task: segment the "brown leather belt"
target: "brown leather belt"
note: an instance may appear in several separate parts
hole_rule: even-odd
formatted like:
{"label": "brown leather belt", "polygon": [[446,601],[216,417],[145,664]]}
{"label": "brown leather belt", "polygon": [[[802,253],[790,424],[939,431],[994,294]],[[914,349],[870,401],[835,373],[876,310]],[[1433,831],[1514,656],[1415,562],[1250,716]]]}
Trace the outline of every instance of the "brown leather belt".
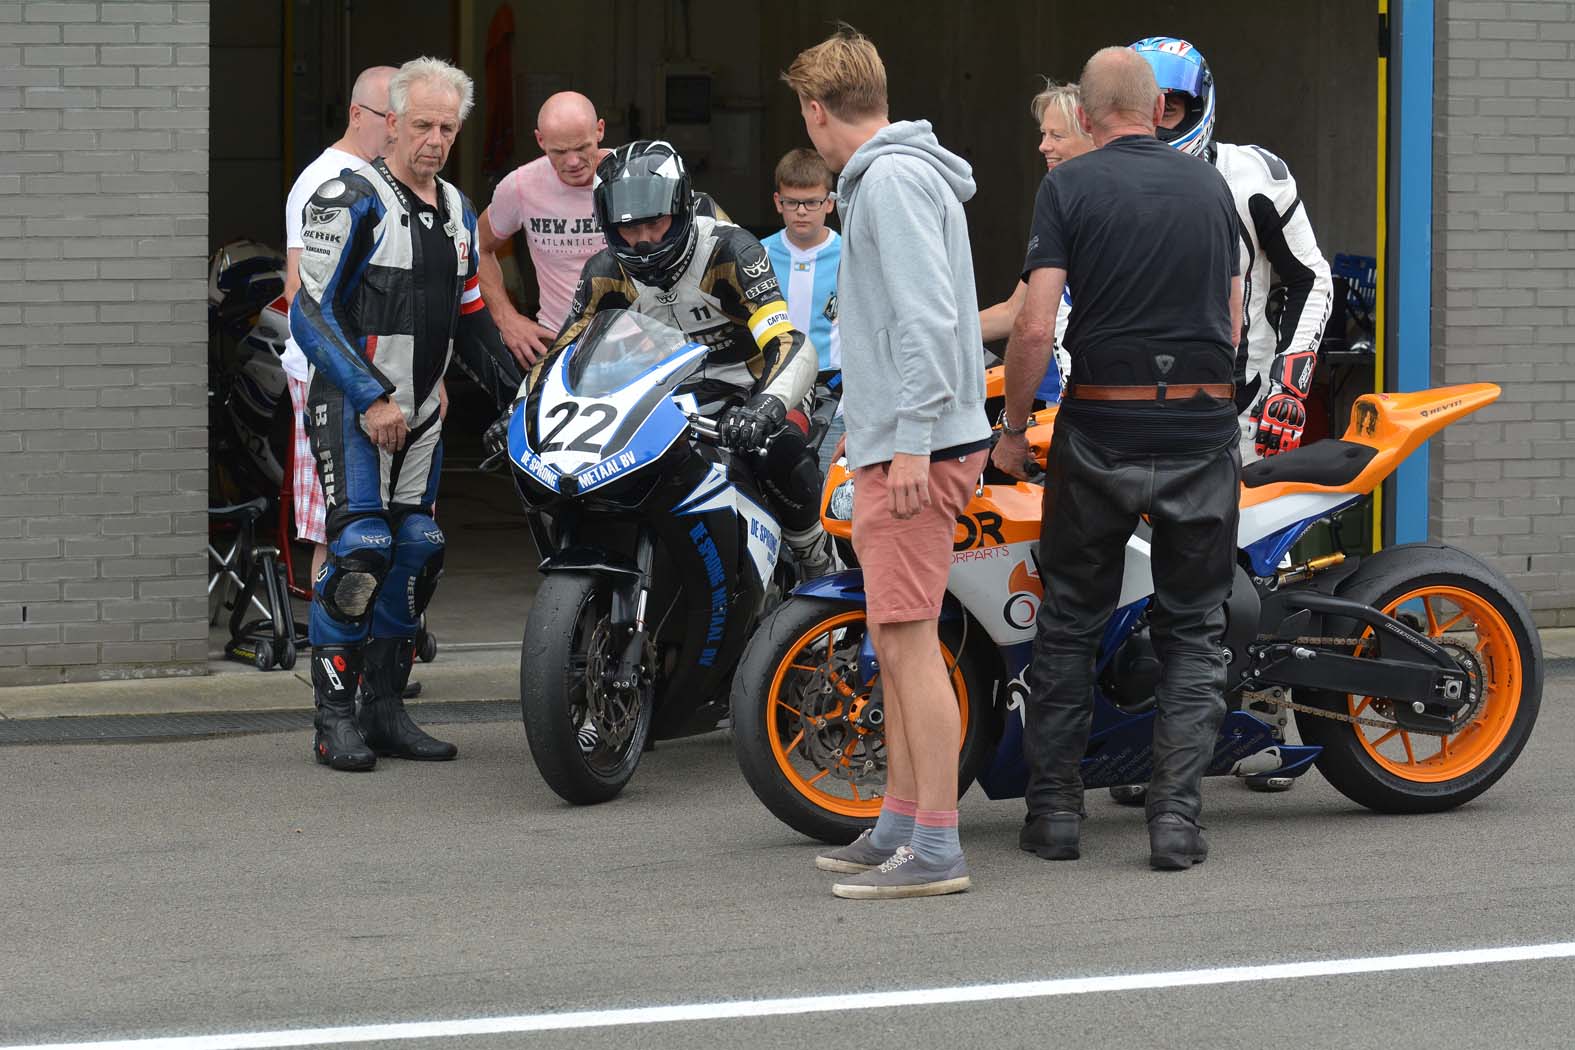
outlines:
{"label": "brown leather belt", "polygon": [[1083,384],[1068,384],[1062,397],[1069,399],[1112,401],[1151,401],[1182,400],[1202,394],[1221,400],[1230,401],[1234,399],[1235,390],[1233,384],[1162,384],[1151,386],[1106,386]]}

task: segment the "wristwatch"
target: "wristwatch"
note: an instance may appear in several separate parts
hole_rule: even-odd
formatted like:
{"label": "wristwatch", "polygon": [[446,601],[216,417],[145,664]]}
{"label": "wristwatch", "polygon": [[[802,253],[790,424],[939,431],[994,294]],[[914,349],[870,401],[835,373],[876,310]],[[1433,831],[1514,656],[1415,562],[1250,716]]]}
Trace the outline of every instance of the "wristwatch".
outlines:
{"label": "wristwatch", "polygon": [[1025,435],[1031,421],[1031,416],[1020,426],[1014,426],[1010,424],[1003,409],[1000,422],[1001,429],[1004,434],[1012,436],[1021,436]]}

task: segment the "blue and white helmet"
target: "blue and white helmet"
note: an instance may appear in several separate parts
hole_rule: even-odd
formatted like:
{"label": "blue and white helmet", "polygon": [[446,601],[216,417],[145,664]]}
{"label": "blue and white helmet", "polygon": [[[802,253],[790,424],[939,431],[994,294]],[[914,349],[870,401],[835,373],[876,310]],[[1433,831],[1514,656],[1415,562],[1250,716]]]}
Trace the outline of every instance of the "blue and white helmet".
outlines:
{"label": "blue and white helmet", "polygon": [[1136,42],[1130,47],[1149,63],[1159,87],[1164,92],[1178,91],[1189,97],[1186,115],[1175,129],[1157,128],[1157,138],[1193,156],[1205,156],[1212,139],[1216,112],[1214,81],[1204,56],[1186,40],[1172,37],[1152,36]]}

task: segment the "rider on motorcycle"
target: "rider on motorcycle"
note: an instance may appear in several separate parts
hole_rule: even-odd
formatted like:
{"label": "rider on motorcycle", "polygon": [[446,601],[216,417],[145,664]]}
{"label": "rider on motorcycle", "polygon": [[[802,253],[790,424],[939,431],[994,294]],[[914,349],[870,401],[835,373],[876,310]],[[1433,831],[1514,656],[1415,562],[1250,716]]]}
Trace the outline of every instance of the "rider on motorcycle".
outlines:
{"label": "rider on motorcycle", "polygon": [[[1299,447],[1307,417],[1305,405],[1317,361],[1317,354],[1333,301],[1330,268],[1321,253],[1295,181],[1283,160],[1260,146],[1219,143],[1212,140],[1216,111],[1215,86],[1205,58],[1186,40],[1155,35],[1130,45],[1148,62],[1166,99],[1166,110],[1156,135],[1176,148],[1214,164],[1231,188],[1241,223],[1243,242],[1243,302],[1246,337],[1237,354],[1237,397],[1241,415],[1241,451],[1243,463]],[[1276,331],[1265,310],[1275,276],[1287,289],[1286,303]]]}
{"label": "rider on motorcycle", "polygon": [[663,141],[637,141],[609,153],[597,167],[593,208],[608,245],[585,264],[563,329],[546,360],[532,372],[531,384],[565,348],[576,341],[599,310],[628,309],[657,318],[710,348],[703,368],[685,389],[695,393],[703,413],[716,417],[724,445],[748,455],[805,578],[821,575],[833,568],[832,552],[819,520],[820,475],[815,454],[806,441],[808,423],[802,411],[816,378],[817,354],[804,335],[793,327],[765,249],[751,234],[700,205],[680,155]]}

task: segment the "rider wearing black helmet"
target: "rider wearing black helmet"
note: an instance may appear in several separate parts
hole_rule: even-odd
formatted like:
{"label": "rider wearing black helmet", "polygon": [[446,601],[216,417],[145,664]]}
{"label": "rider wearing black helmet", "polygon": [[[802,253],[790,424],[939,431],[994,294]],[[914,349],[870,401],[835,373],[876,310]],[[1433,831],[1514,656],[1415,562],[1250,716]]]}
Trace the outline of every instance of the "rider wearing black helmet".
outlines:
{"label": "rider wearing black helmet", "polygon": [[[717,417],[725,445],[754,455],[756,471],[806,579],[829,571],[834,562],[819,520],[820,477],[816,457],[805,441],[807,423],[802,410],[816,377],[817,352],[793,326],[766,251],[755,237],[729,221],[707,196],[694,192],[681,157],[668,142],[639,140],[609,153],[598,165],[593,196],[595,214],[608,244],[583,269],[564,327],[548,357],[533,376],[580,335],[599,310],[627,309],[658,318],[711,350],[691,386],[704,413]],[[766,440],[781,431],[766,451]]]}

